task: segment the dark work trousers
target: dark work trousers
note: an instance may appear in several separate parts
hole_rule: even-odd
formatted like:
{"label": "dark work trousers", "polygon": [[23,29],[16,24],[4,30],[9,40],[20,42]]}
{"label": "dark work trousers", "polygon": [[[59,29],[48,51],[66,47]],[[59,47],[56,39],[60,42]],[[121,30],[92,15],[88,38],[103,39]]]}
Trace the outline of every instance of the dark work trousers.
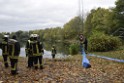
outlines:
{"label": "dark work trousers", "polygon": [[55,58],[55,54],[52,54],[52,58],[54,59]]}
{"label": "dark work trousers", "polygon": [[80,51],[82,55],[82,52],[84,48],[83,44],[81,42],[80,45]]}
{"label": "dark work trousers", "polygon": [[28,57],[28,68],[29,68],[33,67],[34,61],[34,57]]}
{"label": "dark work trousers", "polygon": [[35,69],[38,69],[38,62],[39,60],[40,68],[41,70],[43,67],[42,60],[42,56],[35,56],[34,59],[34,63]]}
{"label": "dark work trousers", "polygon": [[9,67],[8,62],[8,55],[3,55],[4,64],[5,68],[8,68]]}
{"label": "dark work trousers", "polygon": [[11,74],[13,75],[17,74],[17,67],[18,59],[10,59],[11,67]]}

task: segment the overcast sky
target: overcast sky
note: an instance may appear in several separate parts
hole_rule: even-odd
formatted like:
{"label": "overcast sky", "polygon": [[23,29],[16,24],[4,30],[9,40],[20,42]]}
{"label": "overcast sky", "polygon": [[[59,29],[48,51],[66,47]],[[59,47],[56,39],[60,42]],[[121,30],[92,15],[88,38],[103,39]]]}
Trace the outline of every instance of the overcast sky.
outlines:
{"label": "overcast sky", "polygon": [[[41,29],[53,27],[60,26],[62,27],[64,24],[74,17],[78,15],[79,15],[79,0],[0,0],[0,32],[8,32],[21,30],[25,31],[37,29]],[[116,0],[82,0],[83,2],[83,8],[84,12],[87,12],[94,8],[101,7],[107,8],[116,6],[114,4]]]}

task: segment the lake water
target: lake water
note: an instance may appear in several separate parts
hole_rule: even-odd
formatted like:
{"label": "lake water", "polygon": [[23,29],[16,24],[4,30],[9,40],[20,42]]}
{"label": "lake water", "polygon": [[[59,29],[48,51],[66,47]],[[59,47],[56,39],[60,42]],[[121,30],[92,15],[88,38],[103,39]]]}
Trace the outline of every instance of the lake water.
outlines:
{"label": "lake water", "polygon": [[[51,53],[51,51],[44,50],[43,58],[52,58]],[[20,55],[22,57],[26,57],[25,52],[25,48],[21,48]],[[61,53],[57,53],[56,56],[56,58],[65,58],[66,56],[65,54],[65,56]],[[2,50],[0,48],[0,57],[2,54]]]}
{"label": "lake water", "polygon": [[[124,60],[117,59],[103,56],[96,55],[92,54],[87,54],[90,56],[94,56],[99,58],[108,59],[106,60],[111,60],[119,62],[123,62],[124,64]],[[43,58],[52,58],[51,53],[51,51],[44,50]],[[56,58],[66,58],[68,56],[66,54],[62,53],[57,53],[56,56]],[[25,48],[21,48],[20,56],[22,57],[26,57],[25,52]],[[2,54],[2,50],[0,48],[0,57]]]}

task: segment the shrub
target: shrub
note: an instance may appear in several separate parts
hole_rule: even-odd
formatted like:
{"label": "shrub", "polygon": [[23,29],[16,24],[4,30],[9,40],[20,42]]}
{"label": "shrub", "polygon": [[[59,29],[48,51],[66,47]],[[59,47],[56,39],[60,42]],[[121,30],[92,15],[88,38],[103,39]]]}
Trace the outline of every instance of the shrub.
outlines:
{"label": "shrub", "polygon": [[89,39],[89,47],[90,51],[102,51],[100,52],[104,51],[108,51],[117,49],[121,44],[121,40],[117,37],[111,36],[109,36],[101,32],[97,32],[93,33],[93,34]]}
{"label": "shrub", "polygon": [[78,54],[79,50],[79,45],[75,44],[71,44],[69,48],[69,51],[71,55],[73,55]]}

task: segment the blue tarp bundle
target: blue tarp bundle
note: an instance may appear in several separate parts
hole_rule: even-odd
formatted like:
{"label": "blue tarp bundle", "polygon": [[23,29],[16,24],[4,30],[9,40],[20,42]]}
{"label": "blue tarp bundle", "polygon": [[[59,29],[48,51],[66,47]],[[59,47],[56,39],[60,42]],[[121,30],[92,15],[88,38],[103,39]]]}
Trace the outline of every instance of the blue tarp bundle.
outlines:
{"label": "blue tarp bundle", "polygon": [[85,51],[83,49],[82,54],[83,58],[82,59],[82,66],[85,68],[90,68],[91,66],[89,60],[87,59]]}

